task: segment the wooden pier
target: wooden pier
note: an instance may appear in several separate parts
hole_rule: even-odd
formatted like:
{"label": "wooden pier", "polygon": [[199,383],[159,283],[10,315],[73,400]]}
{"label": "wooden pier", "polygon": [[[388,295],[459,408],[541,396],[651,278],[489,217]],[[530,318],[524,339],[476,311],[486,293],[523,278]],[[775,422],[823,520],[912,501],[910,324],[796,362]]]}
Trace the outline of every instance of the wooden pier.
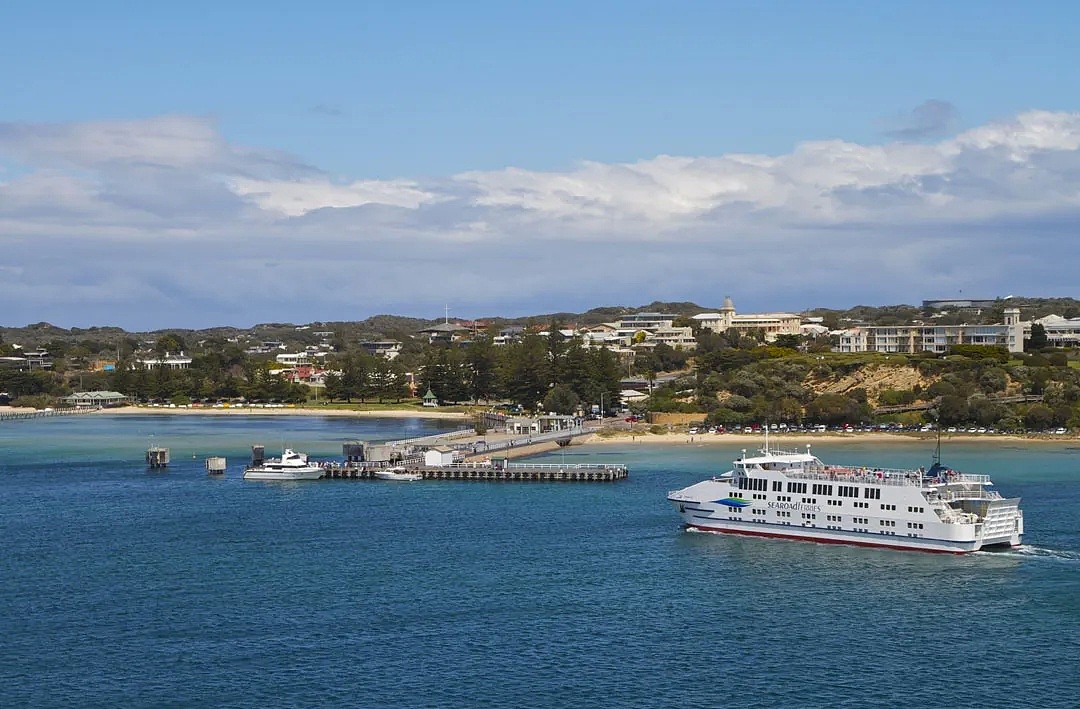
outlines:
{"label": "wooden pier", "polygon": [[[474,464],[457,464],[449,466],[435,467],[414,465],[400,466],[411,473],[419,473],[423,480],[438,480],[504,482],[613,482],[626,479],[629,475],[627,466],[619,464],[581,464],[571,465],[549,464],[514,464],[496,465]],[[327,467],[323,479],[363,480],[376,480],[375,472],[384,468],[375,466],[333,465]]]}
{"label": "wooden pier", "polygon": [[102,409],[99,405],[92,407],[63,407],[54,409],[29,411],[7,412],[0,413],[0,421],[17,420],[23,420],[93,413]]}

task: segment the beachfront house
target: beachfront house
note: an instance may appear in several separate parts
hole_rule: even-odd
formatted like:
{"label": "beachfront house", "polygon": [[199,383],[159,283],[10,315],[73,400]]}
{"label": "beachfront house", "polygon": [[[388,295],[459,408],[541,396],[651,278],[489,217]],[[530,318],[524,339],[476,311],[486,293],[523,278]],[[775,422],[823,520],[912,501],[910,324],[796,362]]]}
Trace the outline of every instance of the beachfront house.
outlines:
{"label": "beachfront house", "polygon": [[89,408],[111,406],[118,406],[124,404],[129,403],[129,397],[118,392],[112,391],[89,391],[87,392],[79,392],[60,398],[64,403],[75,408]]}
{"label": "beachfront house", "polygon": [[361,348],[373,356],[381,357],[389,361],[395,359],[400,353],[403,346],[402,342],[394,340],[364,340],[359,343]]}

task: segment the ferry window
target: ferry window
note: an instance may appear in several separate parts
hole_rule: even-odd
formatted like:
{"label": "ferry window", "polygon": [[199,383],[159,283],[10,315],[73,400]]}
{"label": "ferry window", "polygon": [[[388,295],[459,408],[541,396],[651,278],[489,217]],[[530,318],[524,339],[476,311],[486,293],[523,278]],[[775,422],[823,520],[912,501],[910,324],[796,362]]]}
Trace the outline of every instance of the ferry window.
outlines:
{"label": "ferry window", "polygon": [[782,481],[773,481],[772,486],[772,492],[778,492],[782,491]]}

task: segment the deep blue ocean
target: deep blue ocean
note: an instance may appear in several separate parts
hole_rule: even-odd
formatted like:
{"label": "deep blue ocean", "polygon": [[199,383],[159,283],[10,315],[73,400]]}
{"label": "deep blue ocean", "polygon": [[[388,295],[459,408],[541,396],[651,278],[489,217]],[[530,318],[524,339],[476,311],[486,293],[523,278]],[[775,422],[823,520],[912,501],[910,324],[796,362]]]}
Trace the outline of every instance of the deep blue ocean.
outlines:
{"label": "deep blue ocean", "polygon": [[[339,460],[342,441],[399,438],[437,431],[440,422],[304,417],[87,416],[0,423],[0,707],[828,707],[1080,707],[1080,446],[1039,444],[945,445],[943,460],[961,471],[990,473],[1004,495],[1021,495],[1027,531],[1021,550],[957,557],[683,532],[665,493],[727,469],[742,445],[578,445],[544,457],[569,462],[626,462],[630,479],[614,484],[322,481],[291,484],[244,482],[239,475],[254,443],[272,453],[284,446]],[[929,464],[931,443],[815,445],[826,462],[894,466]],[[147,445],[169,446],[174,461],[167,472],[147,472],[142,459]],[[225,479],[207,477],[202,460],[209,455],[229,457]]]}

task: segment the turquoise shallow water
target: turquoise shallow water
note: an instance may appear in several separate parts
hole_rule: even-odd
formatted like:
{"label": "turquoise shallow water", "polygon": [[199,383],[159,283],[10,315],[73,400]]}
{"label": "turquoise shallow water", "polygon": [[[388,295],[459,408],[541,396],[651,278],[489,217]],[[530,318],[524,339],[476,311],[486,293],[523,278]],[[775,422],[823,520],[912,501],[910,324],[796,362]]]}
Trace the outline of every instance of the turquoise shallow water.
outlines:
{"label": "turquoise shallow water", "polygon": [[[956,557],[684,533],[664,494],[726,468],[739,446],[581,446],[547,456],[550,460],[628,462],[631,478],[616,484],[381,483],[337,481],[288,484],[245,483],[238,475],[251,443],[290,447],[337,459],[343,440],[395,438],[433,432],[438,422],[325,418],[82,417],[0,423],[0,706],[359,706],[416,707],[917,706],[1076,706],[1080,685],[1080,451],[1066,446],[950,446],[945,461],[966,472],[990,472],[1003,493],[1023,495],[1027,534],[1021,551]],[[828,461],[899,466],[926,464],[931,451],[923,444],[879,446],[815,445],[815,452]],[[147,473],[140,460],[148,441],[172,448],[174,464],[167,473]],[[208,479],[201,467],[206,455],[228,455],[231,469],[225,479]]]}

